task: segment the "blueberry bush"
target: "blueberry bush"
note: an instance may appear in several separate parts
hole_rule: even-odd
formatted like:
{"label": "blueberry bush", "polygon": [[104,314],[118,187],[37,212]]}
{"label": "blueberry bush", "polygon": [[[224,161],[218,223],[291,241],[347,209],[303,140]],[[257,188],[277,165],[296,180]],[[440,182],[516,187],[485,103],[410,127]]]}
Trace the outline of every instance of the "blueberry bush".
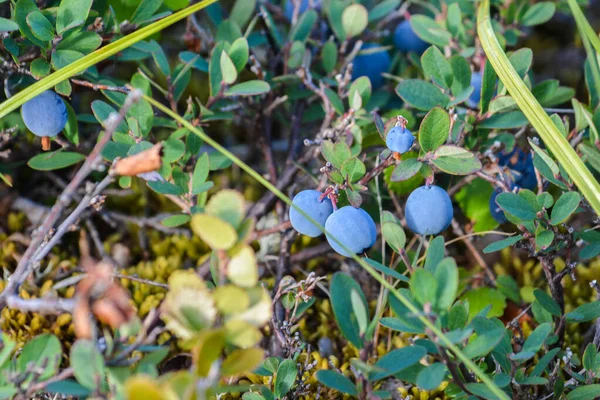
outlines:
{"label": "blueberry bush", "polygon": [[189,399],[555,399],[582,400],[600,398],[600,183],[600,41],[592,19],[595,1],[453,0],[0,0],[0,70],[4,95],[0,104],[0,398]]}

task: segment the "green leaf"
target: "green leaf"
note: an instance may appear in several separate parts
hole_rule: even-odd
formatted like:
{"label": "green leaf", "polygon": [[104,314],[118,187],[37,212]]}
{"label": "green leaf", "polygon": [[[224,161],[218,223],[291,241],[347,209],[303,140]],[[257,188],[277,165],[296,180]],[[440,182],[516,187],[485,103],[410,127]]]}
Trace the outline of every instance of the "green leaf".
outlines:
{"label": "green leaf", "polygon": [[[508,61],[497,40],[489,15],[489,0],[483,0],[479,6],[477,22],[478,35],[480,39],[488,60],[497,72],[500,78],[543,141],[550,152],[557,158],[558,162],[564,169],[577,186],[597,214],[600,214],[600,185],[583,163],[569,143],[561,134],[545,111],[528,89],[513,67]],[[572,10],[578,7],[574,0],[568,0]],[[596,43],[600,45],[600,39],[594,34]]]}
{"label": "green leaf", "polygon": [[172,183],[164,181],[150,181],[146,183],[152,190],[160,194],[179,196],[185,194],[184,190],[180,187]]}
{"label": "green leaf", "polygon": [[483,332],[481,335],[479,335],[466,346],[463,351],[467,357],[472,358],[478,358],[486,355],[490,353],[501,341],[505,334],[505,328],[499,328]]}
{"label": "green leaf", "polygon": [[321,54],[322,64],[324,69],[327,74],[331,73],[334,69],[337,63],[338,52],[336,44],[331,40],[326,42],[323,46]]}
{"label": "green leaf", "polygon": [[[239,75],[246,65],[248,61],[249,55],[249,49],[247,40],[243,37],[240,37],[233,42],[227,53],[235,66],[236,70]],[[222,64],[221,66],[222,70],[223,68]]]}
{"label": "green leaf", "polygon": [[299,20],[290,32],[290,41],[293,42],[297,41],[304,42],[310,37],[310,34],[318,18],[318,15],[316,11],[312,9],[300,14]]}
{"label": "green leaf", "polygon": [[397,164],[392,173],[391,178],[391,182],[399,182],[407,180],[413,177],[421,168],[423,164],[416,158],[403,159],[403,160]]}
{"label": "green leaf", "polygon": [[586,370],[589,371],[594,371],[596,368],[597,351],[596,347],[593,343],[589,343],[586,348],[583,355],[582,360],[583,365]]}
{"label": "green leaf", "polygon": [[[33,33],[26,20],[28,15],[32,12],[39,11],[39,10],[36,4],[33,0],[19,0],[16,4],[14,10],[14,21],[18,24],[20,32],[28,39],[33,43],[38,46],[42,48],[46,47],[46,43],[37,38]],[[50,85],[45,89],[47,89],[55,85]],[[18,105],[22,104],[27,100],[25,100]],[[18,93],[26,92],[27,91],[22,91]],[[1,119],[4,115],[1,115],[0,118]],[[3,43],[6,44],[6,41]],[[36,96],[32,96],[32,98]],[[17,105],[15,108],[19,106]],[[30,98],[26,99],[29,100]]]}
{"label": "green leaf", "polygon": [[229,97],[236,96],[249,96],[258,95],[266,93],[270,91],[270,86],[267,82],[260,80],[253,80],[240,83],[235,85],[229,88],[225,91],[225,96]]}
{"label": "green leaf", "polygon": [[14,31],[19,29],[19,25],[15,22],[11,20],[6,18],[0,17],[0,32],[9,32]]}
{"label": "green leaf", "polygon": [[172,163],[180,159],[184,155],[186,150],[185,145],[181,140],[172,137],[163,142],[163,154],[162,159],[165,164]]}
{"label": "green leaf", "polygon": [[513,245],[522,239],[524,237],[521,235],[515,235],[498,241],[490,244],[484,248],[483,253],[486,254],[494,252],[499,251],[505,248]]}
{"label": "green leaf", "polygon": [[65,105],[67,109],[68,115],[67,123],[63,131],[64,136],[73,144],[78,145],[79,143],[79,133],[78,126],[77,115],[69,103],[65,101]]}
{"label": "green leaf", "polygon": [[536,299],[544,309],[554,316],[561,316],[561,311],[560,307],[557,302],[553,299],[544,291],[536,288],[533,293]]}
{"label": "green leaf", "polygon": [[572,322],[585,322],[593,320],[600,317],[600,301],[589,302],[578,307],[574,310],[566,315],[567,321]]}
{"label": "green leaf", "polygon": [[54,37],[54,29],[52,25],[44,15],[39,11],[33,11],[27,15],[26,19],[29,26],[33,34],[39,39],[43,41],[51,41]]}
{"label": "green leaf", "polygon": [[130,19],[133,24],[139,24],[148,21],[158,10],[162,4],[162,0],[141,0],[138,6],[134,12]]}
{"label": "green leaf", "polygon": [[436,21],[429,17],[421,14],[411,16],[410,23],[414,31],[420,38],[429,43],[442,47],[448,45],[451,38],[450,33],[441,27]]}
{"label": "green leaf", "polygon": [[62,50],[56,50],[52,53],[51,62],[52,66],[57,70],[64,68],[70,65],[75,63],[83,57],[83,54],[77,51],[61,49]]}
{"label": "green leaf", "polygon": [[536,233],[535,239],[536,245],[537,247],[542,249],[543,250],[547,248],[551,245],[553,241],[555,236],[553,231],[549,230],[541,230],[537,232]]}
{"label": "green leaf", "polygon": [[86,397],[90,394],[90,390],[73,380],[62,380],[60,381],[53,382],[46,386],[45,390],[49,392],[67,396],[82,397]]}
{"label": "green leaf", "polygon": [[364,335],[367,329],[368,322],[368,318],[366,306],[363,302],[363,300],[361,296],[356,290],[352,290],[350,294],[351,299],[352,309],[357,320],[359,328],[359,333],[361,336]]}
{"label": "green leaf", "polygon": [[456,297],[458,288],[459,278],[458,268],[453,258],[448,258],[440,263],[435,270],[434,277],[437,282],[436,303],[436,307],[441,310],[446,310],[451,307]]}
{"label": "green leaf", "polygon": [[[222,373],[226,376],[243,374],[244,373],[249,373],[259,365],[264,356],[264,350],[257,348],[250,348],[246,349],[240,349],[232,351],[223,362],[222,367]],[[290,359],[285,361],[291,361]]]}
{"label": "green leaf", "polygon": [[102,43],[102,37],[98,34],[94,32],[80,31],[70,31],[60,42],[57,46],[57,49],[64,49],[73,50],[82,53],[86,54],[91,52],[98,48]]}
{"label": "green leaf", "polygon": [[57,13],[56,22],[56,28],[59,35],[62,35],[65,31],[78,26],[83,25],[88,16],[93,0],[61,0]]}
{"label": "green leaf", "polygon": [[552,324],[548,323],[545,323],[538,326],[528,337],[522,347],[522,352],[526,352],[537,353],[540,349],[552,331]]}
{"label": "green leaf", "polygon": [[360,329],[357,317],[353,310],[352,301],[349,294],[354,290],[359,294],[366,309],[366,300],[360,286],[351,277],[339,272],[333,275],[330,286],[330,298],[334,315],[338,326],[343,336],[355,346],[359,349],[363,347],[363,341],[360,334]]}
{"label": "green leaf", "polygon": [[180,61],[186,64],[190,63],[191,67],[200,71],[205,72],[209,71],[209,63],[198,54],[190,51],[184,51],[180,52],[178,56]]}
{"label": "green leaf", "polygon": [[385,0],[377,4],[370,10],[369,15],[369,22],[374,22],[379,20],[385,17],[399,7],[401,0]]}
{"label": "green leaf", "polygon": [[559,167],[558,166],[554,161],[545,151],[540,148],[530,139],[528,139],[530,145],[534,151],[545,163],[549,168],[554,176],[558,176],[560,173]]}
{"label": "green leaf", "polygon": [[223,81],[227,84],[232,84],[236,81],[237,77],[237,70],[231,59],[228,54],[222,50],[220,58],[220,67]]}
{"label": "green leaf", "polygon": [[36,79],[40,79],[46,76],[50,73],[51,67],[47,61],[42,58],[36,58],[30,65],[30,71]]}
{"label": "green leaf", "polygon": [[291,359],[285,359],[279,366],[276,373],[274,388],[274,393],[276,397],[280,399],[284,397],[289,391],[292,387],[295,382],[298,371],[297,370],[295,361]]}
{"label": "green leaf", "polygon": [[426,77],[433,80],[437,85],[448,89],[451,87],[453,80],[453,71],[450,63],[436,46],[432,46],[425,51],[421,57],[421,64]]}
{"label": "green leaf", "polygon": [[551,221],[550,221],[552,225],[557,225],[567,220],[570,216],[577,208],[581,200],[581,196],[576,192],[564,192],[559,198],[554,205],[552,209],[551,216]]}
{"label": "green leaf", "polygon": [[428,111],[437,106],[444,108],[449,104],[450,98],[445,94],[440,91],[437,87],[430,83],[417,79],[407,79],[400,82],[396,88],[396,93],[408,104],[420,110]]}
{"label": "green leaf", "polygon": [[450,118],[447,112],[441,108],[435,107],[427,114],[420,125],[419,134],[419,142],[423,151],[428,152],[435,151],[440,146],[444,144],[448,138],[450,127]]}
{"label": "green leaf", "polygon": [[237,229],[240,225],[244,218],[245,212],[245,200],[242,194],[234,190],[224,189],[213,195],[207,204],[205,209],[206,213],[215,216],[228,223]]}
{"label": "green leaf", "polygon": [[102,355],[91,340],[86,340],[80,339],[73,344],[70,354],[70,363],[73,368],[75,377],[80,384],[89,389],[93,390],[99,387],[103,383],[105,375],[104,361]]}
{"label": "green leaf", "polygon": [[230,15],[230,19],[234,21],[241,28],[245,26],[255,13],[256,6],[257,0],[237,0],[231,10]]}
{"label": "green leaf", "polygon": [[395,279],[397,279],[404,282],[409,282],[408,278],[397,271],[390,268],[374,260],[365,257],[365,261],[371,266],[378,271]]}
{"label": "green leaf", "polygon": [[62,359],[62,350],[60,342],[56,336],[49,334],[42,334],[34,338],[25,344],[17,360],[16,366],[18,371],[23,373],[28,370],[29,366],[33,365],[35,369],[40,371],[39,376],[39,380],[45,380],[56,374]]}
{"label": "green leaf", "polygon": [[514,216],[522,220],[532,220],[536,218],[536,211],[530,203],[526,201],[523,197],[517,194],[504,192],[499,194],[496,199],[497,204],[505,211]]}
{"label": "green leaf", "polygon": [[367,26],[368,22],[368,12],[364,6],[360,4],[353,4],[347,7],[346,7],[342,14],[342,25],[347,38],[351,38],[360,35],[364,31]]}
{"label": "green leaf", "polygon": [[370,99],[372,90],[370,81],[368,77],[364,76],[358,78],[352,83],[348,92],[348,98],[350,102],[350,106],[355,110],[358,110],[362,107],[366,106]]}
{"label": "green leaf", "polygon": [[180,215],[175,215],[167,217],[161,220],[161,224],[166,227],[175,227],[183,225],[187,223],[191,220],[191,216],[186,214],[178,214]]}
{"label": "green leaf", "polygon": [[226,250],[232,247],[236,243],[238,236],[233,226],[217,217],[206,214],[196,214],[192,216],[191,227],[193,232],[197,235],[210,247],[217,250]]}
{"label": "green leaf", "polygon": [[441,363],[436,362],[423,369],[419,373],[417,377],[416,383],[419,388],[425,390],[433,390],[439,387],[443,380],[446,374],[447,370],[445,365]]}
{"label": "green leaf", "polygon": [[482,165],[478,158],[472,153],[459,146],[449,145],[440,146],[435,152],[434,157],[431,162],[438,168],[447,173],[457,175],[467,175],[475,172],[481,169]]}
{"label": "green leaf", "polygon": [[397,219],[391,212],[387,211],[383,211],[382,216],[382,222],[381,227],[382,235],[385,240],[392,249],[398,254],[404,248],[406,241],[406,236],[404,231],[400,223]]}
{"label": "green leaf", "polygon": [[488,309],[487,314],[487,318],[502,316],[506,307],[506,296],[498,290],[487,287],[480,287],[482,288],[473,289],[468,291],[462,296],[462,300],[468,301],[469,309],[469,318],[471,319],[480,314],[483,310]]}
{"label": "green leaf", "polygon": [[197,194],[200,187],[205,183],[207,178],[209,174],[209,158],[207,153],[203,153],[198,159],[196,163],[192,177],[192,194]]}
{"label": "green leaf", "polygon": [[520,20],[521,23],[526,26],[532,26],[541,24],[546,22],[550,20],[555,13],[556,7],[554,3],[549,1],[547,2],[541,2],[531,5],[527,10]]}
{"label": "green leaf", "polygon": [[357,157],[353,157],[348,159],[343,163],[340,171],[347,180],[352,183],[357,181],[364,176],[366,172],[366,167]]}
{"label": "green leaf", "polygon": [[338,372],[333,370],[319,370],[316,374],[317,380],[324,385],[330,388],[338,391],[342,393],[347,394],[354,396],[358,396],[358,392],[355,385],[345,376]]}
{"label": "green leaf", "polygon": [[41,153],[31,158],[27,163],[29,167],[36,170],[47,171],[55,170],[65,168],[75,164],[85,159],[85,156],[79,153],[71,152],[67,152],[58,150],[54,152]]}
{"label": "green leaf", "polygon": [[439,283],[431,272],[423,269],[416,269],[411,276],[410,285],[410,289],[412,294],[417,301],[422,304],[435,304]]}
{"label": "green leaf", "polygon": [[321,151],[326,160],[332,164],[336,168],[341,169],[342,165],[351,157],[351,151],[347,144],[343,142],[334,143],[328,140],[324,140],[321,145]]}
{"label": "green leaf", "polygon": [[592,385],[587,385],[579,387],[567,394],[567,400],[588,400],[598,398],[600,395],[600,384],[590,384]]}
{"label": "green leaf", "polygon": [[418,363],[427,353],[425,347],[414,345],[393,350],[378,359],[374,366],[383,371],[375,371],[369,374],[369,381],[372,382],[382,379],[395,374]]}

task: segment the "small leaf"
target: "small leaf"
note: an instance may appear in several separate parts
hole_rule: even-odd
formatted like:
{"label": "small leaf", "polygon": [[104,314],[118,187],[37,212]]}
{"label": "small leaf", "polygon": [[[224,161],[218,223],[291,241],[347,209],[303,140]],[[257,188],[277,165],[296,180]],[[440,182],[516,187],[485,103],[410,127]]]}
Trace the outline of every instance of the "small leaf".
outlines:
{"label": "small leaf", "polygon": [[546,164],[550,169],[552,172],[553,176],[558,176],[560,173],[558,165],[554,162],[554,161],[545,151],[540,148],[530,139],[528,139],[530,145],[534,151]]}
{"label": "small leaf", "polygon": [[345,8],[342,14],[342,25],[347,38],[351,38],[360,35],[364,31],[367,26],[368,22],[368,12],[364,6],[360,4],[353,4]]}
{"label": "small leaf", "polygon": [[374,366],[383,371],[375,371],[369,374],[369,381],[372,382],[382,379],[395,374],[416,364],[427,354],[427,350],[423,346],[414,345],[393,350],[378,359]]}
{"label": "small leaf", "polygon": [[439,387],[442,382],[447,371],[446,366],[441,363],[435,363],[425,368],[418,374],[416,382],[419,388],[425,390],[433,390]]}
{"label": "small leaf", "polygon": [[359,349],[363,347],[363,341],[361,337],[357,318],[353,311],[352,302],[349,295],[353,290],[360,294],[365,305],[366,301],[358,283],[350,277],[340,272],[334,274],[330,284],[330,298],[335,319],[340,330],[343,336],[355,346]]}
{"label": "small leaf", "polygon": [[581,386],[568,393],[567,400],[586,400],[595,399],[600,396],[600,384],[591,384],[589,385]]}
{"label": "small leaf", "polygon": [[239,227],[244,218],[246,206],[244,196],[237,191],[224,189],[215,194],[206,205],[206,213],[215,216],[228,223],[236,229]]}
{"label": "small leaf", "polygon": [[42,334],[34,338],[25,344],[16,362],[17,370],[23,373],[32,367],[39,371],[39,379],[43,380],[47,379],[56,374],[62,358],[62,350],[60,342],[56,336],[49,334]]}
{"label": "small leaf", "polygon": [[11,20],[6,18],[0,17],[0,32],[9,32],[14,31],[19,29],[19,25],[15,22]]}
{"label": "small leaf", "polygon": [[559,198],[556,202],[552,209],[551,216],[551,221],[550,221],[552,225],[557,225],[567,220],[572,213],[577,209],[581,200],[581,197],[578,192],[564,192]]}
{"label": "small leaf", "polygon": [[358,396],[358,392],[355,385],[345,376],[338,372],[333,370],[319,370],[316,374],[317,380],[324,385],[330,388],[338,391],[342,393],[347,394],[354,396]]}
{"label": "small leaf", "polygon": [[334,143],[328,140],[324,140],[321,145],[321,151],[326,160],[332,164],[336,168],[340,169],[346,160],[351,157],[351,151],[347,144],[343,142]]}
{"label": "small leaf", "polygon": [[490,353],[501,341],[505,334],[505,328],[497,328],[499,329],[494,329],[484,332],[480,335],[479,335],[472,341],[463,349],[463,353],[468,357],[472,359],[481,357],[486,355]]}
{"label": "small leaf", "polygon": [[209,246],[213,249],[222,250],[226,250],[232,247],[237,240],[237,233],[231,225],[217,217],[205,214],[196,214],[192,217],[191,224],[192,230]]}
{"label": "small leaf", "polygon": [[[351,103],[351,107],[356,111],[362,107],[366,106],[369,101],[371,94],[372,89],[371,87],[371,83],[368,77],[364,76],[358,78],[352,83],[348,92],[348,97]],[[358,96],[358,101],[354,98]]]}
{"label": "small leaf", "polygon": [[43,41],[51,41],[54,37],[54,29],[52,25],[44,15],[39,11],[33,11],[26,16],[27,23],[31,29],[32,33],[39,39]]}
{"label": "small leaf", "polygon": [[423,151],[428,152],[435,151],[440,146],[445,143],[448,138],[450,127],[450,117],[446,111],[438,107],[431,109],[422,122],[419,131],[419,142]]}
{"label": "small leaf", "polygon": [[[251,348],[247,349],[241,349],[235,350],[229,354],[223,362],[221,370],[224,376],[228,376],[237,375],[245,373],[249,373],[255,369],[260,363],[264,357],[264,350],[257,348]],[[285,361],[291,361],[290,359]]]}
{"label": "small leaf", "polygon": [[312,30],[318,18],[318,15],[316,11],[311,9],[300,14],[299,20],[293,27],[289,35],[291,43],[296,41],[305,42],[310,36]]}
{"label": "small leaf", "polygon": [[357,157],[353,157],[346,160],[343,164],[340,171],[347,180],[352,183],[357,181],[364,176],[366,172],[366,167]]}
{"label": "small leaf", "polygon": [[544,291],[536,288],[533,293],[535,297],[542,307],[551,314],[555,316],[561,316],[561,311],[560,307],[557,302],[553,299]]}
{"label": "small leaf", "polygon": [[532,220],[536,218],[536,211],[531,204],[526,201],[523,197],[518,195],[514,193],[501,193],[496,197],[496,202],[503,210],[516,217],[522,220]]}
{"label": "small leaf", "polygon": [[422,304],[434,304],[436,300],[436,294],[439,283],[431,272],[423,269],[416,269],[413,273],[410,283],[410,289],[412,294],[417,301]]}
{"label": "small leaf", "polygon": [[404,248],[406,241],[406,236],[404,231],[398,220],[388,211],[384,211],[382,217],[382,223],[381,228],[383,237],[390,247],[398,254]]}
{"label": "small leaf", "polygon": [[240,37],[234,41],[228,51],[228,54],[235,67],[238,74],[243,70],[247,63],[249,56],[249,49],[247,39],[244,37]]}
{"label": "small leaf", "polygon": [[452,145],[445,145],[438,148],[435,152],[432,162],[439,169],[447,173],[457,175],[467,175],[475,172],[481,169],[482,165],[479,159],[472,153],[461,147]]}
{"label": "small leaf", "polygon": [[161,220],[161,224],[164,226],[169,227],[175,227],[180,226],[189,222],[191,219],[190,215],[185,214],[181,214],[179,215],[175,215],[167,217]]}
{"label": "small leaf", "polygon": [[391,182],[399,182],[407,180],[413,177],[421,168],[423,164],[416,158],[409,158],[403,160],[397,164],[392,173],[391,178]]}
{"label": "small leaf", "polygon": [[534,4],[530,7],[527,10],[521,19],[521,23],[526,26],[532,26],[541,24],[546,22],[551,19],[555,12],[556,8],[555,3],[547,1],[549,2],[541,2]]}
{"label": "small leaf", "polygon": [[438,85],[447,89],[451,87],[453,79],[453,71],[450,63],[436,46],[432,46],[425,51],[421,57],[421,64],[426,77],[433,80]]}
{"label": "small leaf", "polygon": [[352,290],[350,294],[352,307],[353,312],[357,319],[359,328],[359,334],[362,336],[366,332],[368,323],[367,317],[368,319],[366,307],[360,295],[356,290]]}
{"label": "small leaf", "polygon": [[578,307],[574,310],[566,315],[567,321],[572,322],[587,322],[600,317],[600,301],[589,302]]}
{"label": "small leaf", "polygon": [[41,153],[31,158],[27,163],[29,167],[36,170],[47,171],[65,168],[75,164],[85,159],[85,156],[79,153],[62,151],[58,150],[58,151],[47,153]]}
{"label": "small leaf", "polygon": [[274,387],[274,393],[277,398],[283,398],[289,391],[292,387],[295,382],[298,373],[295,361],[290,359],[285,359],[279,366],[277,370],[276,375]]}
{"label": "small leaf", "polygon": [[237,77],[237,72],[236,68],[228,54],[222,50],[220,58],[220,65],[222,76],[223,81],[227,84],[232,84],[236,81]]}
{"label": "small leaf", "polygon": [[104,380],[105,373],[103,357],[91,340],[82,340],[80,339],[73,344],[70,354],[70,363],[73,368],[75,377],[81,385],[89,389],[94,390],[100,387]]}
{"label": "small leaf", "polygon": [[459,275],[457,265],[452,258],[448,258],[441,262],[440,262],[436,269],[434,275],[437,282],[436,307],[442,310],[446,310],[452,306],[457,294],[459,281]]}
{"label": "small leaf", "polygon": [[513,245],[522,239],[524,237],[521,235],[515,235],[517,236],[512,236],[490,244],[483,249],[483,253],[486,254],[494,252],[499,251],[505,248]]}
{"label": "small leaf", "polygon": [[260,80],[253,80],[240,83],[235,85],[229,88],[225,91],[225,96],[229,97],[236,96],[249,96],[258,95],[266,93],[270,91],[270,86],[267,82]]}
{"label": "small leaf", "polygon": [[93,0],[61,0],[58,9],[56,19],[56,29],[59,35],[61,35],[66,31],[70,29],[84,24],[88,16]]}
{"label": "small leaf", "polygon": [[431,83],[416,79],[405,79],[396,88],[396,93],[408,104],[420,110],[428,111],[437,106],[444,108],[449,104],[450,98],[439,89]]}
{"label": "small leaf", "polygon": [[440,26],[436,21],[429,17],[421,14],[415,14],[410,18],[410,23],[415,33],[423,40],[429,43],[442,47],[448,45],[451,38],[451,34]]}
{"label": "small leaf", "polygon": [[241,249],[231,256],[227,269],[227,278],[233,283],[238,286],[248,288],[253,287],[257,284],[259,275],[258,274],[258,268],[256,258],[253,250],[250,246],[246,245],[241,248]]}

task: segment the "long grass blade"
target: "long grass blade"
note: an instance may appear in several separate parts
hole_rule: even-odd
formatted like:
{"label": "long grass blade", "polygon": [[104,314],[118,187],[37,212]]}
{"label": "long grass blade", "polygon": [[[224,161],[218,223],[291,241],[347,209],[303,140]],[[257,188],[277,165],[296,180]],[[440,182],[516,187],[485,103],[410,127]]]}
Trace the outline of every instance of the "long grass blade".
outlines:
{"label": "long grass blade", "polygon": [[547,147],[552,152],[596,213],[600,216],[600,185],[568,142],[560,133],[550,118],[519,76],[501,48],[492,27],[489,10],[490,4],[489,0],[483,0],[479,5],[477,23],[478,35],[488,59],[499,77],[521,110],[536,130]]}
{"label": "long grass blade", "polygon": [[[405,297],[398,292],[395,287],[367,263],[356,255],[351,256],[357,262],[375,279],[388,290],[401,302],[428,327],[441,343],[453,352],[460,361],[470,370],[501,400],[510,400],[507,394],[503,391],[472,361],[456,346],[452,343],[446,335],[430,320]],[[177,122],[198,136],[206,143],[225,156],[274,194],[282,201],[294,208],[312,223],[319,227],[322,232],[327,234],[348,253],[353,254],[350,250],[336,238],[328,233],[325,228],[299,208],[292,204],[292,200],[268,181],[252,168],[199,129],[167,107],[150,97],[144,96],[145,100]]]}
{"label": "long grass blade", "polygon": [[103,60],[150,36],[200,10],[219,0],[205,0],[188,7],[138,30],[89,54],[78,60],[58,70],[8,99],[0,105],[0,118],[2,118],[28,101],[46,90],[94,65]]}
{"label": "long grass blade", "polygon": [[600,39],[592,27],[589,23],[579,5],[578,5],[576,0],[567,0],[572,13],[577,24],[579,30],[582,35],[585,35],[597,52],[600,53]]}

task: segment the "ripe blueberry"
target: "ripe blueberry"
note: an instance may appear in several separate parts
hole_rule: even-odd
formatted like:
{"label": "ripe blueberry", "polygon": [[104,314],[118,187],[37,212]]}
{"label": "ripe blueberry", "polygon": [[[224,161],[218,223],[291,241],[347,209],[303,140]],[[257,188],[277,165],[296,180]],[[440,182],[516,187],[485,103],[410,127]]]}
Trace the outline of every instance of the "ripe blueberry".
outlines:
{"label": "ripe blueberry", "polygon": [[451,223],[453,216],[453,208],[451,200],[449,196],[445,190],[437,186],[432,185],[419,187],[410,194],[407,200],[405,208],[406,220],[408,227],[415,233],[422,235],[435,235],[445,230]]}
{"label": "ripe blueberry", "polygon": [[362,209],[349,206],[345,206],[334,212],[327,220],[325,226],[327,232],[326,237],[333,250],[346,257],[350,257],[351,253],[344,251],[338,243],[334,241],[332,237],[334,237],[338,240],[354,254],[362,254],[375,244],[377,238],[376,225],[372,218],[367,212]]}
{"label": "ripe blueberry", "polygon": [[53,91],[48,90],[25,103],[21,108],[21,116],[27,128],[34,134],[41,137],[52,137],[58,135],[64,128],[67,122],[68,114],[66,106],[62,98]]}
{"label": "ripe blueberry", "polygon": [[397,26],[395,30],[393,39],[395,44],[398,49],[404,52],[414,52],[418,54],[422,54],[430,45],[417,36],[412,27],[409,20],[405,20]]}
{"label": "ripe blueberry", "polygon": [[498,158],[498,163],[500,166],[507,167],[512,170],[512,173],[515,186],[532,190],[537,187],[537,178],[535,172],[535,168],[533,164],[533,159],[531,153],[525,152],[519,148],[515,148],[510,154],[500,154]]}
{"label": "ripe blueberry", "polygon": [[[305,190],[300,192],[293,198],[292,202],[322,226],[324,226],[328,218],[333,213],[333,206],[330,199],[326,198],[319,200],[322,193],[316,190]],[[296,231],[304,235],[312,237],[319,237],[322,233],[318,226],[312,223],[293,207],[291,207],[289,213],[289,219],[292,226]]]}
{"label": "ripe blueberry", "polygon": [[481,72],[473,72],[471,76],[471,80],[470,84],[474,89],[470,96],[468,100],[468,105],[471,107],[477,107],[481,99],[482,76]]}
{"label": "ripe blueberry", "polygon": [[490,210],[490,212],[493,218],[499,223],[504,223],[508,221],[503,211],[498,205],[496,202],[497,195],[503,192],[496,190],[492,193],[489,204]]}
{"label": "ripe blueberry", "polygon": [[392,151],[402,154],[408,151],[411,147],[414,141],[414,137],[411,132],[407,129],[400,126],[394,126],[388,133],[386,137],[386,144],[388,148]]}
{"label": "ripe blueberry", "polygon": [[[354,80],[362,76],[367,76],[371,82],[372,88],[376,89],[380,87],[384,84],[385,80],[381,73],[388,72],[391,65],[391,57],[387,51],[378,51],[374,53],[359,55],[355,57],[353,64],[352,79]],[[380,45],[373,43],[367,43],[362,46],[362,50],[377,47]]]}

